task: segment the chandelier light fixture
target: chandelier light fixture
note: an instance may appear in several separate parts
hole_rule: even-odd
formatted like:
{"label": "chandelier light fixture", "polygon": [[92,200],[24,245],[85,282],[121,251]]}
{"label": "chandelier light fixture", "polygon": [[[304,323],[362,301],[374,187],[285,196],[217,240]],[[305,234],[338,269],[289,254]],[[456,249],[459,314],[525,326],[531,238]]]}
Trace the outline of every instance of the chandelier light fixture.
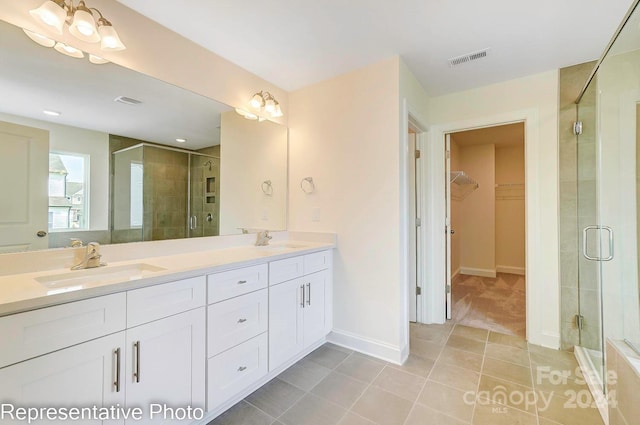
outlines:
{"label": "chandelier light fixture", "polygon": [[[47,0],[39,7],[29,11],[30,15],[44,28],[58,34],[63,34],[63,30],[66,25],[70,34],[79,40],[91,43],[99,43],[102,51],[120,51],[126,49],[113,26],[102,14],[98,9],[87,6],[84,0],[80,0],[76,5],[73,0]],[[77,58],[84,58],[84,53],[80,50],[68,45],[51,39],[45,36],[25,29],[24,32],[35,42],[46,47],[52,47],[57,51],[66,55]],[[91,63],[106,63],[107,61],[95,55],[90,55]]]}

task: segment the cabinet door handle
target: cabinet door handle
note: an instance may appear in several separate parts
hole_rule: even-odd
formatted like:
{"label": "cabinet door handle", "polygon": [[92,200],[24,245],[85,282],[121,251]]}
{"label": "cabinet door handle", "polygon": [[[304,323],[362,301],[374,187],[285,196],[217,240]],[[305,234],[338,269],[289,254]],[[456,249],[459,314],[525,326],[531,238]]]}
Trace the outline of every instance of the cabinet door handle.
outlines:
{"label": "cabinet door handle", "polygon": [[246,370],[248,368],[245,366],[240,366],[238,369],[239,372],[242,372]]}
{"label": "cabinet door handle", "polygon": [[248,282],[245,280],[241,280],[236,283],[239,285],[245,284]]}
{"label": "cabinet door handle", "polygon": [[113,351],[113,353],[115,357],[115,378],[113,384],[115,391],[116,392],[120,392],[120,381],[121,365],[120,358],[121,350],[119,347]]}
{"label": "cabinet door handle", "polygon": [[241,318],[239,319],[238,319],[237,323],[243,323],[247,321],[247,319],[245,318]]}
{"label": "cabinet door handle", "polygon": [[304,284],[302,285],[300,285],[301,293],[301,301],[300,305],[303,309],[305,306],[305,289]]}
{"label": "cabinet door handle", "polygon": [[307,283],[307,305],[311,306],[311,283]]}
{"label": "cabinet door handle", "polygon": [[140,341],[136,341],[133,345],[135,357],[135,363],[134,368],[133,377],[136,383],[140,383]]}

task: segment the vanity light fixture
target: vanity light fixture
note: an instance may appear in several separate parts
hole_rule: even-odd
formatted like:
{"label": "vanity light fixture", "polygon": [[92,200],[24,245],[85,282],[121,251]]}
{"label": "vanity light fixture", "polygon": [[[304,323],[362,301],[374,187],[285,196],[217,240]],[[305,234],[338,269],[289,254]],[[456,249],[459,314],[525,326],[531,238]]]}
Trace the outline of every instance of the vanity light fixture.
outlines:
{"label": "vanity light fixture", "polygon": [[[40,7],[30,10],[30,14],[44,27],[58,34],[62,34],[64,26],[67,23],[69,33],[78,39],[85,42],[94,43],[101,42],[101,49],[105,51],[117,51],[126,49],[113,26],[102,14],[98,9],[87,6],[84,0],[81,0],[74,6],[74,0],[47,0]],[[97,22],[95,18],[94,11],[98,16]]]}
{"label": "vanity light fixture", "polygon": [[183,138],[176,138],[176,140],[175,138],[176,142],[182,143],[186,143],[187,139]]}
{"label": "vanity light fixture", "polygon": [[266,91],[261,91],[254,94],[249,103],[250,107],[254,110],[258,112],[263,112],[267,115],[272,118],[282,117],[283,113],[278,102],[275,98],[270,92]]}
{"label": "vanity light fixture", "polygon": [[26,29],[22,29],[28,37],[33,41],[42,46],[47,47],[52,47],[56,44],[55,40],[51,39],[40,34]]}
{"label": "vanity light fixture", "polygon": [[43,110],[43,113],[50,116],[60,116],[61,114],[60,112],[51,110]]}
{"label": "vanity light fixture", "polygon": [[90,54],[89,57],[89,61],[94,64],[104,64],[109,63],[109,61],[96,55]]}
{"label": "vanity light fixture", "polygon": [[78,58],[79,59],[84,58],[84,53],[80,50],[68,45],[61,42],[58,42],[54,45],[54,49],[60,53],[74,58]]}
{"label": "vanity light fixture", "polygon": [[265,118],[257,115],[253,113],[240,108],[236,108],[235,111],[246,119],[253,120],[258,120],[256,121],[261,122],[265,121]]}

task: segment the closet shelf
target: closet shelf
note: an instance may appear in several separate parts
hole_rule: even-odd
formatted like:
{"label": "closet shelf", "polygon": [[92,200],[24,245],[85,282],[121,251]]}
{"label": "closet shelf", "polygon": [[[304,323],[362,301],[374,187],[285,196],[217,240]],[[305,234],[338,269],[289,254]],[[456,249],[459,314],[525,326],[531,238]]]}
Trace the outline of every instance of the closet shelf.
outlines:
{"label": "closet shelf", "polygon": [[452,200],[462,200],[479,187],[479,185],[474,179],[470,177],[463,171],[450,171],[451,195]]}
{"label": "closet shelf", "polygon": [[466,185],[474,185],[476,189],[480,186],[478,184],[474,179],[470,177],[463,171],[451,171],[450,174],[450,182],[461,186]]}

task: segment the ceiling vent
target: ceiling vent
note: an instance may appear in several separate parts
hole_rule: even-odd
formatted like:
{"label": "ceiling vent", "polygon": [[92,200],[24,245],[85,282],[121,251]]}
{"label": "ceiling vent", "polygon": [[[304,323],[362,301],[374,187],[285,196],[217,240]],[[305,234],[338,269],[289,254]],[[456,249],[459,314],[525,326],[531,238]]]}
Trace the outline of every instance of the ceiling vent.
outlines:
{"label": "ceiling vent", "polygon": [[482,50],[449,59],[449,66],[452,67],[460,65],[469,62],[481,59],[487,57],[489,52],[489,48],[487,48]]}
{"label": "ceiling vent", "polygon": [[114,99],[115,103],[116,102],[122,103],[127,105],[131,105],[134,106],[142,103],[142,102],[136,99],[131,98],[124,96],[119,96]]}

